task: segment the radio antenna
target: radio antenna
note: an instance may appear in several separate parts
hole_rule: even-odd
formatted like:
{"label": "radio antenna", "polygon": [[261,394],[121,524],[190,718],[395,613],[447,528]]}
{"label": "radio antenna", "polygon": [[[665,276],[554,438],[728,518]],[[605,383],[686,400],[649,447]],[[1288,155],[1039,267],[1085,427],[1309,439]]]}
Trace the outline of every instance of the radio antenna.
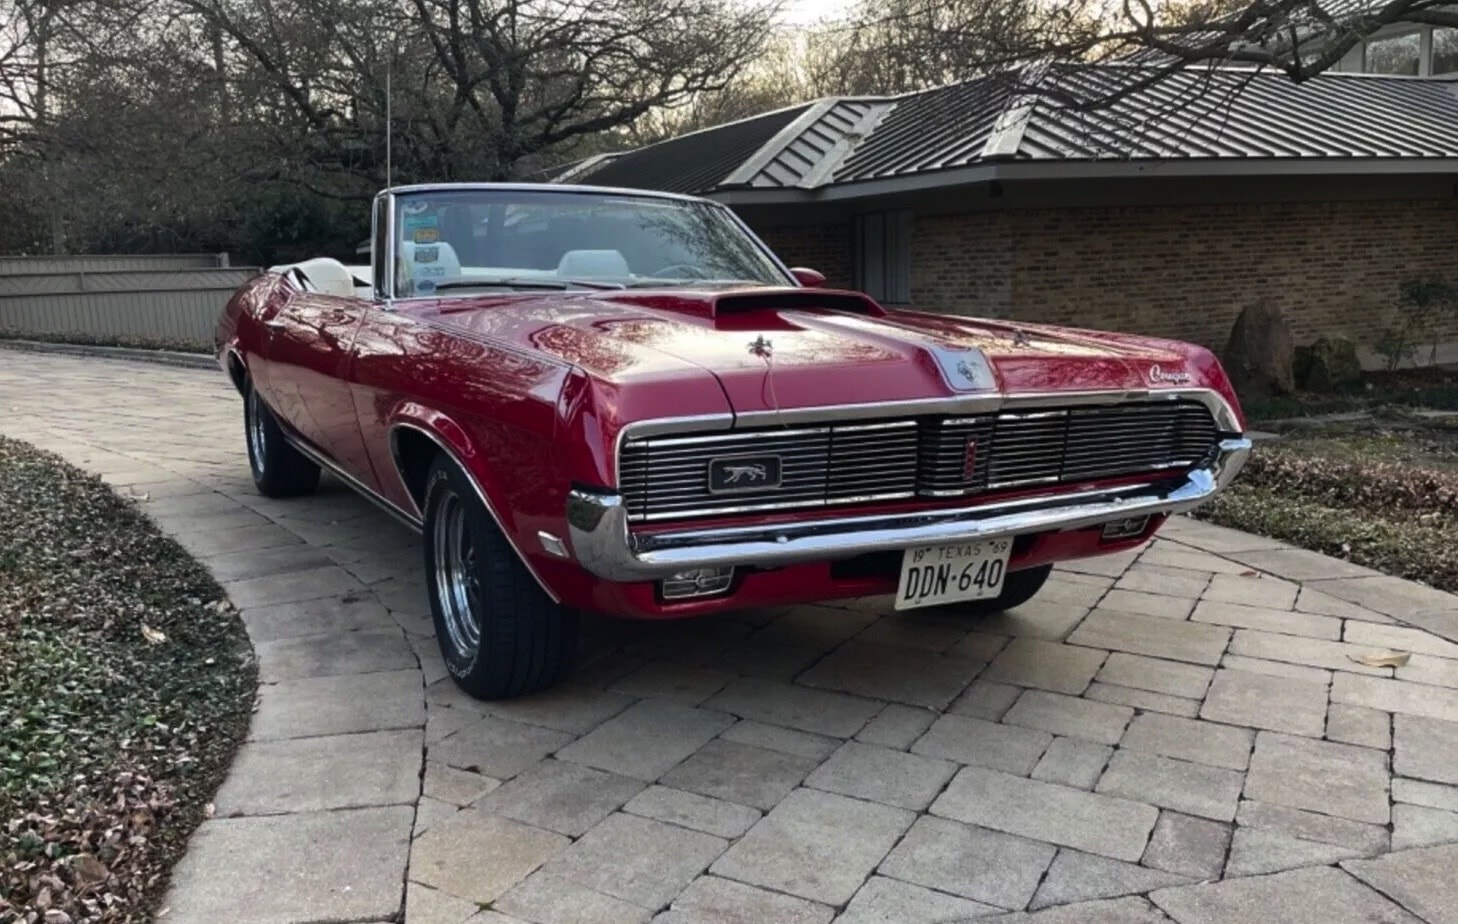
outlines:
{"label": "radio antenna", "polygon": [[392,174],[392,71],[393,53],[387,61],[386,86],[386,190],[390,189],[393,185]]}

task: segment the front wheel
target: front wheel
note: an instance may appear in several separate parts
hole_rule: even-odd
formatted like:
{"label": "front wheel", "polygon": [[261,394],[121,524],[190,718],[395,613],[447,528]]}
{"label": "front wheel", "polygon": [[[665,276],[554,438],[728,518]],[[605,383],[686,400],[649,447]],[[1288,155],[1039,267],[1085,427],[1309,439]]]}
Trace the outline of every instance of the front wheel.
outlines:
{"label": "front wheel", "polygon": [[442,455],[432,464],[426,486],[424,552],[431,608],[439,646],[450,676],[468,695],[485,700],[515,697],[549,687],[568,672],[576,648],[578,614],[550,599],[523,564],[459,467]]}
{"label": "front wheel", "polygon": [[256,390],[250,385],[246,388],[245,403],[245,433],[251,472],[258,491],[265,496],[276,498],[295,496],[311,493],[317,488],[320,476],[320,467],[303,455],[287,442],[277,421]]}
{"label": "front wheel", "polygon": [[958,615],[979,616],[991,615],[1023,605],[1041,590],[1051,574],[1053,565],[1049,564],[1010,572],[1005,576],[1001,593],[995,598],[952,604],[949,609],[954,607]]}

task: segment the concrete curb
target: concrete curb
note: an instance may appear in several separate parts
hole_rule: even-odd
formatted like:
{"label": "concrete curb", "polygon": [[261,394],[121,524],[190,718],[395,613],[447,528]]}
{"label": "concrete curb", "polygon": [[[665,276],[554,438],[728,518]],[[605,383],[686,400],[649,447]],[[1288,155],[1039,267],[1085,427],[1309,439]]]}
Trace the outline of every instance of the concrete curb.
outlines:
{"label": "concrete curb", "polygon": [[216,369],[216,362],[211,355],[167,350],[9,339],[0,339],[0,348],[22,351],[124,360],[188,368]]}

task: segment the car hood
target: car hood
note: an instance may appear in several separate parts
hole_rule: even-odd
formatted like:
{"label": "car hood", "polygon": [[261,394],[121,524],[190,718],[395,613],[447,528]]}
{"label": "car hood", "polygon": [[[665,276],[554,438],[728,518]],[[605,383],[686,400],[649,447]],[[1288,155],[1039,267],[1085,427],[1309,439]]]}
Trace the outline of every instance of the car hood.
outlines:
{"label": "car hood", "polygon": [[676,288],[442,300],[424,312],[430,322],[465,335],[530,348],[570,362],[604,385],[628,391],[634,382],[681,383],[713,377],[721,387],[730,411],[742,412],[973,395],[1157,389],[1184,386],[1221,387],[1208,379],[1220,370],[1207,351],[1174,342],[1097,332],[915,312],[887,311],[862,294],[815,289],[684,289]]}

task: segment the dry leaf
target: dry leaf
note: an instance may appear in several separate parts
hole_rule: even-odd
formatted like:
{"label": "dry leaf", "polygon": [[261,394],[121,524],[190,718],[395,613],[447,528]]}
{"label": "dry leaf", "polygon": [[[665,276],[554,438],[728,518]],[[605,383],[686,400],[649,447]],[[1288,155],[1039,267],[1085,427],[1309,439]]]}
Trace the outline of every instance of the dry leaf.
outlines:
{"label": "dry leaf", "polygon": [[1349,659],[1356,663],[1371,667],[1401,667],[1407,665],[1411,656],[1410,652],[1396,651],[1390,651],[1383,653],[1377,653],[1358,656],[1349,656]]}
{"label": "dry leaf", "polygon": [[204,813],[205,817],[210,819],[214,817],[215,811],[215,804],[211,802],[205,804],[204,809]]}
{"label": "dry leaf", "polygon": [[156,645],[161,644],[167,641],[167,636],[161,631],[144,624],[141,627],[141,633],[143,637],[149,644]]}
{"label": "dry leaf", "polygon": [[1254,570],[1247,570],[1240,572],[1239,576],[1246,578],[1260,577],[1259,572]]}
{"label": "dry leaf", "polygon": [[110,874],[109,868],[95,857],[89,854],[79,854],[72,861],[72,866],[84,883],[97,883],[105,881]]}

